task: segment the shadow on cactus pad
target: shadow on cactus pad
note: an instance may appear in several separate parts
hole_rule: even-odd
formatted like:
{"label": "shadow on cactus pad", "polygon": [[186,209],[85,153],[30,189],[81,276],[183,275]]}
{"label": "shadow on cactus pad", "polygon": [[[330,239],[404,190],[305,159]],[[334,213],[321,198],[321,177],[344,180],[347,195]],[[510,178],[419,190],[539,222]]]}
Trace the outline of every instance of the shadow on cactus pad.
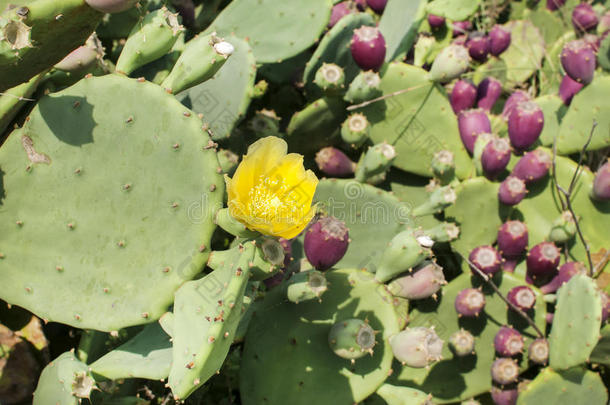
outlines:
{"label": "shadow on cactus pad", "polygon": [[[398,331],[398,321],[391,302],[391,298],[382,285],[376,282],[371,274],[363,270],[341,270],[327,271],[328,289],[321,297],[321,302],[313,300],[296,304],[286,301],[285,288],[276,288],[267,295],[262,305],[253,315],[245,341],[242,364],[240,393],[244,405],[262,404],[277,405],[289,403],[295,405],[317,403],[324,404],[337,403],[343,404],[359,402],[373,393],[386,378],[390,370],[393,356],[387,338]],[[353,318],[366,320],[377,333],[372,357],[367,354],[353,363],[334,354],[328,343],[329,331],[335,322]],[[329,391],[323,387],[333,387]]]}

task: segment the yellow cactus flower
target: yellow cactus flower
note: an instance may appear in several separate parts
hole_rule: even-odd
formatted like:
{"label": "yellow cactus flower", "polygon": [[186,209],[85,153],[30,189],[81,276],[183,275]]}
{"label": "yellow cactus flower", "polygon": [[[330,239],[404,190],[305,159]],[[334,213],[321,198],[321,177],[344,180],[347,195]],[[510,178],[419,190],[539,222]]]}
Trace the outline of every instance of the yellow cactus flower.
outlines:
{"label": "yellow cactus flower", "polygon": [[249,228],[263,234],[290,239],[298,235],[307,225],[315,214],[315,207],[312,207],[312,200],[319,180],[312,171],[304,169],[302,155],[294,153],[287,154],[287,144],[283,139],[271,136],[260,139],[251,145],[237,168],[232,179],[225,176],[228,195],[228,208],[231,215]]}

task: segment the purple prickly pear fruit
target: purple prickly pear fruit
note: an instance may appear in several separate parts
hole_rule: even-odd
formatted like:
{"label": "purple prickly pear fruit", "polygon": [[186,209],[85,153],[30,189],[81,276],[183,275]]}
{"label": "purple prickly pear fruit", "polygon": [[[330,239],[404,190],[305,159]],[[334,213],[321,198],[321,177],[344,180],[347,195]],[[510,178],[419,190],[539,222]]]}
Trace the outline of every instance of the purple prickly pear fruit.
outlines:
{"label": "purple prickly pear fruit", "polygon": [[538,149],[524,154],[516,164],[511,174],[523,180],[528,184],[539,180],[545,177],[548,173],[552,163],[550,155],[541,149]]}
{"label": "purple prickly pear fruit", "polygon": [[527,274],[532,280],[545,279],[553,276],[556,274],[558,265],[560,260],[560,251],[553,242],[542,242],[531,248],[527,254]]}
{"label": "purple prickly pear fruit", "polygon": [[491,370],[492,379],[498,384],[505,385],[516,382],[518,378],[519,374],[519,367],[516,361],[510,358],[498,358],[493,362]]}
{"label": "purple prickly pear fruit", "polygon": [[574,95],[578,93],[584,86],[582,83],[575,81],[567,75],[564,75],[561,83],[559,89],[559,96],[562,100],[565,105],[569,106]]}
{"label": "purple prickly pear fruit", "polygon": [[511,149],[508,140],[504,138],[495,137],[487,143],[483,150],[481,157],[481,163],[483,171],[488,178],[493,179],[503,171],[507,166],[510,160],[511,154]]}
{"label": "purple prickly pear fruit", "polygon": [[518,91],[513,92],[506,101],[504,105],[502,113],[502,117],[507,121],[512,111],[516,106],[518,104],[525,101],[531,101],[531,97],[525,92],[521,90],[516,90]]}
{"label": "purple prickly pear fruit", "polygon": [[106,13],[116,13],[124,11],[132,7],[139,0],[86,0],[86,3],[91,7],[101,12]]}
{"label": "purple prickly pear fruit", "polygon": [[561,64],[567,75],[574,80],[585,85],[590,83],[593,79],[596,66],[596,56],[591,46],[583,40],[575,40],[567,43],[563,48],[560,57]]}
{"label": "purple prickly pear fruit", "polygon": [[530,345],[528,349],[528,357],[531,362],[536,364],[543,365],[547,363],[549,356],[549,345],[547,340],[543,338],[538,338],[533,341]]}
{"label": "purple prickly pear fruit", "polygon": [[473,109],[462,111],[458,114],[458,126],[461,139],[468,152],[473,153],[474,149],[474,145],[478,136],[483,133],[491,133],[491,123],[485,111],[481,109]]}
{"label": "purple prickly pear fruit", "polygon": [[591,193],[591,195],[594,199],[602,201],[610,201],[610,159],[596,172]]}
{"label": "purple prickly pear fruit", "polygon": [[454,305],[459,317],[461,316],[468,317],[474,317],[478,316],[485,306],[485,298],[483,293],[479,289],[471,288],[466,288],[457,294]]}
{"label": "purple prickly pear fruit", "polygon": [[546,8],[551,11],[555,11],[561,7],[565,4],[566,0],[547,0],[546,3]]}
{"label": "purple prickly pear fruit", "polygon": [[440,360],[443,344],[443,340],[440,339],[433,328],[417,327],[412,328],[408,328],[397,334],[391,337],[389,341],[395,358],[402,363],[411,367],[420,368],[426,367],[432,362]]}
{"label": "purple prickly pear fruit", "polygon": [[545,320],[547,324],[552,324],[554,318],[554,314],[552,313],[547,313],[545,317]]}
{"label": "purple prickly pear fruit", "polygon": [[456,356],[461,357],[470,355],[474,353],[475,343],[473,335],[469,332],[461,328],[460,330],[452,334],[449,339],[449,344],[451,349]]}
{"label": "purple prickly pear fruit", "polygon": [[574,7],[572,14],[572,23],[574,28],[576,32],[583,33],[592,30],[596,28],[599,21],[597,14],[591,5],[587,3],[582,3]]}
{"label": "purple prickly pear fruit", "polygon": [[489,32],[488,36],[490,41],[490,53],[495,56],[499,56],[501,54],[510,46],[511,42],[511,32],[507,29],[500,25],[495,25]]}
{"label": "purple prickly pear fruit", "polygon": [[490,111],[500,96],[502,92],[502,84],[496,79],[492,77],[489,77],[482,80],[479,84],[477,88],[477,106],[487,111]]}
{"label": "purple prickly pear fruit", "polygon": [[472,28],[472,23],[469,21],[456,21],[452,23],[453,31],[453,37],[456,37],[460,35],[468,33]]}
{"label": "purple prickly pear fruit", "polygon": [[378,14],[384,13],[383,12],[387,4],[387,0],[366,0],[367,5],[374,11]]}
{"label": "purple prickly pear fruit", "polygon": [[507,272],[514,273],[515,270],[518,263],[517,259],[504,258],[504,262],[503,260],[501,267],[501,270]]}
{"label": "purple prickly pear fruit", "polygon": [[446,284],[443,272],[442,267],[431,261],[425,261],[414,269],[412,273],[394,280],[388,285],[388,289],[393,295],[413,300],[427,298],[435,295],[442,285]]}
{"label": "purple prickly pear fruit", "polygon": [[355,170],[356,164],[349,159],[343,152],[336,148],[332,147],[325,147],[316,153],[315,160],[320,170],[329,176],[340,177],[344,177],[352,175]]}
{"label": "purple prickly pear fruit", "polygon": [[601,298],[602,304],[602,322],[605,322],[608,318],[610,314],[610,296],[606,293],[604,291],[600,291]]}
{"label": "purple prickly pear fruit", "polygon": [[495,405],[515,405],[517,402],[519,392],[517,388],[503,390],[499,388],[494,386],[491,390],[492,399]]}
{"label": "purple prickly pear fruit", "polygon": [[500,255],[494,247],[488,246],[480,246],[470,251],[469,258],[470,262],[483,272],[488,275],[492,275],[499,271],[502,260]]}
{"label": "purple prickly pear fruit", "polygon": [[566,262],[560,267],[556,276],[547,284],[540,287],[541,293],[546,294],[555,293],[562,285],[570,280],[574,275],[579,274],[585,274],[586,270],[585,266],[579,262]]}
{"label": "purple prickly pear fruit", "polygon": [[363,70],[378,70],[383,64],[386,51],[386,46],[385,39],[377,27],[363,26],[355,30],[351,42],[351,53],[354,60],[359,67]]}
{"label": "purple prickly pear fruit", "polygon": [[468,48],[469,54],[473,59],[480,62],[484,62],[487,58],[490,50],[490,41],[488,37],[484,34],[480,32],[475,32],[477,33],[472,33],[468,36],[468,40],[466,42],[466,47]]}
{"label": "purple prickly pear fruit", "polygon": [[541,134],[544,124],[544,114],[540,107],[535,103],[531,101],[526,101],[517,104],[512,110],[508,119],[508,133],[510,141],[513,147],[518,150],[525,150],[534,144]]}
{"label": "purple prickly pear fruit", "polygon": [[453,111],[457,114],[464,110],[471,109],[474,105],[476,101],[477,95],[477,89],[472,82],[465,80],[459,79],[454,85],[452,91],[450,95],[450,101]]}
{"label": "purple prickly pear fruit", "polygon": [[310,226],[306,232],[304,242],[304,251],[309,262],[318,270],[327,270],[336,264],[344,255],[347,250],[349,242],[349,237],[348,230],[344,222],[330,216],[322,218]]}
{"label": "purple prickly pear fruit", "polygon": [[350,1],[344,1],[334,5],[331,12],[330,20],[327,27],[331,28],[342,18],[347,15],[356,12],[355,5]]}
{"label": "purple prickly pear fruit", "polygon": [[427,18],[429,24],[432,29],[439,29],[445,26],[445,19],[444,17],[432,14],[429,14]]}
{"label": "purple prickly pear fruit", "polygon": [[516,220],[511,220],[502,224],[498,231],[497,240],[498,248],[503,257],[508,258],[517,258],[524,252],[528,244],[528,231],[526,226],[523,222]]}
{"label": "purple prickly pear fruit", "polygon": [[512,206],[517,204],[522,201],[527,193],[525,182],[521,179],[515,176],[510,175],[500,184],[499,189],[498,195],[499,201],[503,204]]}
{"label": "purple prickly pear fruit", "polygon": [[525,311],[532,309],[535,305],[536,301],[536,296],[533,290],[526,286],[518,286],[511,289],[507,295],[507,299],[514,305],[518,308]]}
{"label": "purple prickly pear fruit", "polygon": [[524,347],[524,340],[521,334],[516,330],[507,326],[502,326],[495,336],[494,341],[494,346],[497,353],[504,357],[512,357],[522,352]]}
{"label": "purple prickly pear fruit", "polygon": [[284,257],[283,267],[286,268],[288,267],[293,259],[292,256],[292,241],[284,238],[280,238],[279,241],[284,251],[285,256]]}

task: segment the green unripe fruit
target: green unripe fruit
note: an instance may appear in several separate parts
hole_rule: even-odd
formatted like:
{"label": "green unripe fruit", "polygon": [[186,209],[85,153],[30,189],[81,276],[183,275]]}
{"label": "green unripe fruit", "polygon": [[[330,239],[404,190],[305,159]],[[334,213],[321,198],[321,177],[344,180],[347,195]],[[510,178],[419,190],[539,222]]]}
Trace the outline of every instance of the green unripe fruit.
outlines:
{"label": "green unripe fruit", "polygon": [[454,154],[450,151],[446,150],[442,150],[434,154],[431,165],[431,167],[435,177],[439,179],[442,185],[446,185],[455,179],[455,167]]}
{"label": "green unripe fruit", "polygon": [[341,136],[343,141],[353,146],[359,146],[367,140],[370,132],[370,125],[365,115],[360,113],[354,113],[347,118],[343,123],[341,129]]}
{"label": "green unripe fruit", "polygon": [[429,79],[436,82],[445,83],[457,78],[468,69],[470,61],[470,57],[467,49],[463,45],[452,44],[443,49],[437,56],[434,61],[429,72]]}
{"label": "green unripe fruit", "polygon": [[572,215],[569,211],[565,211],[553,222],[552,227],[549,233],[549,240],[556,243],[564,243],[569,241],[575,236],[576,232],[576,224]]}
{"label": "green unripe fruit", "polygon": [[430,250],[419,241],[412,231],[408,230],[399,233],[391,240],[388,246],[384,251],[375,275],[376,279],[381,282],[385,282],[393,278],[399,274],[409,270],[421,263],[427,258],[431,256]]}
{"label": "green unripe fruit", "polygon": [[331,63],[323,63],[321,67],[317,71],[314,79],[314,83],[328,95],[335,95],[341,92],[344,87],[345,77],[343,69],[338,65]]}
{"label": "green unripe fruit", "polygon": [[262,109],[262,110],[256,112],[254,116],[249,120],[247,125],[250,130],[254,132],[255,135],[262,138],[269,136],[278,136],[280,129],[280,119],[273,110]]}
{"label": "green unripe fruit", "polygon": [[451,349],[455,355],[461,357],[470,355],[474,353],[474,347],[475,347],[473,335],[469,332],[461,328],[460,330],[452,334],[449,339],[449,345]]}
{"label": "green unripe fruit", "polygon": [[377,144],[369,148],[359,163],[355,173],[355,177],[357,181],[364,182],[369,178],[385,172],[391,165],[396,156],[395,148],[390,144],[383,142],[384,143]]}
{"label": "green unripe fruit", "polygon": [[360,73],[352,80],[344,97],[344,100],[351,103],[359,103],[370,100],[381,95],[382,93],[380,86],[381,79],[378,73],[371,71],[365,71]]}
{"label": "green unripe fruit", "polygon": [[332,327],[329,333],[328,340],[330,347],[337,356],[347,359],[355,359],[363,357],[368,353],[372,354],[374,346],[376,342],[375,337],[375,332],[366,322],[359,319],[348,319],[335,323]]}
{"label": "green unripe fruit", "polygon": [[413,211],[413,215],[416,216],[431,215],[442,210],[455,202],[457,197],[454,189],[450,186],[446,186],[442,187],[438,187],[432,191],[428,201],[416,207]]}
{"label": "green unripe fruit", "polygon": [[309,271],[300,272],[295,274],[290,278],[286,293],[289,301],[297,303],[314,299],[320,299],[321,295],[327,290],[327,282],[323,273],[316,270],[307,270]]}

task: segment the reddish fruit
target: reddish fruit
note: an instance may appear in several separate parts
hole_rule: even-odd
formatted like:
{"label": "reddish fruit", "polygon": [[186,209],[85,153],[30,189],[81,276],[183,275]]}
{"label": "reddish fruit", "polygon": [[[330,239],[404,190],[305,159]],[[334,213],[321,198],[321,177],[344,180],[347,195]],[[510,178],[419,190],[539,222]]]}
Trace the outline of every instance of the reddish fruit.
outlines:
{"label": "reddish fruit", "polygon": [[501,389],[494,386],[491,390],[491,396],[493,401],[495,405],[515,405],[517,402],[519,392],[517,388],[507,389]]}
{"label": "reddish fruit", "polygon": [[483,171],[488,178],[493,179],[499,175],[500,173],[504,171],[510,160],[511,152],[510,144],[506,138],[501,138],[495,137],[485,145],[481,157],[481,163]]}
{"label": "reddish fruit", "polygon": [[539,180],[547,176],[552,163],[550,155],[541,149],[537,149],[533,151],[525,153],[516,164],[511,174],[523,180],[528,184]]}
{"label": "reddish fruit", "polygon": [[473,109],[460,112],[458,116],[458,126],[461,138],[464,145],[469,152],[473,153],[475,143],[478,136],[483,133],[491,133],[491,123],[485,111],[481,109]]}
{"label": "reddish fruit", "polygon": [[565,4],[566,0],[547,0],[546,2],[546,6],[548,10],[553,11],[557,10]]}
{"label": "reddish fruit", "polygon": [[592,30],[596,28],[599,21],[597,14],[591,5],[587,3],[582,3],[574,7],[572,14],[572,23],[576,31],[582,33]]}
{"label": "reddish fruit", "polygon": [[534,281],[548,278],[553,276],[557,273],[557,269],[560,259],[561,253],[554,243],[550,242],[543,242],[536,245],[528,252],[526,261],[527,265],[527,275]]}
{"label": "reddish fruit", "polygon": [[495,336],[494,341],[494,348],[498,354],[504,357],[512,357],[522,352],[524,348],[524,340],[521,334],[516,330],[510,327],[502,326]]}
{"label": "reddish fruit", "polygon": [[527,193],[525,182],[521,179],[515,176],[510,175],[500,185],[498,194],[499,200],[503,204],[512,206],[518,204],[524,198]]}
{"label": "reddish fruit", "polygon": [[500,96],[502,92],[502,86],[501,82],[491,76],[482,80],[479,84],[477,88],[477,106],[487,111],[491,110]]}
{"label": "reddish fruit", "polygon": [[339,20],[345,16],[356,12],[355,5],[350,1],[344,1],[335,5],[334,5],[331,11],[330,20],[327,27],[332,28]]}
{"label": "reddish fruit", "polygon": [[510,46],[511,40],[511,32],[507,29],[500,25],[496,25],[489,31],[490,49],[490,53],[495,56],[499,56],[501,54]]}
{"label": "reddish fruit", "polygon": [[531,101],[524,101],[516,105],[512,110],[508,118],[508,133],[512,146],[518,150],[525,150],[534,144],[541,134],[544,124],[544,114],[540,107],[535,103]]}
{"label": "reddish fruit", "polygon": [[540,287],[541,293],[546,294],[555,293],[562,285],[570,280],[574,275],[579,274],[586,274],[586,269],[582,263],[578,262],[566,262],[560,267],[558,272],[556,276],[547,284]]}
{"label": "reddish fruit", "polygon": [[385,39],[377,27],[363,26],[354,30],[354,32],[351,43],[351,53],[354,60],[359,67],[363,70],[378,70],[383,64],[386,51],[386,46]]}
{"label": "reddish fruit", "polygon": [[466,288],[457,294],[454,304],[458,316],[470,317],[474,317],[478,316],[485,306],[485,298],[483,293],[479,289],[471,288]]}
{"label": "reddish fruit", "polygon": [[530,345],[528,349],[528,357],[530,361],[536,364],[543,365],[548,362],[549,354],[549,345],[547,340],[542,338],[538,338],[533,341]]}
{"label": "reddish fruit", "polygon": [[456,21],[452,23],[453,31],[453,37],[456,37],[463,34],[467,34],[472,28],[472,23],[469,21]]}
{"label": "reddish fruit", "polygon": [[305,234],[304,243],[304,251],[309,262],[318,270],[327,270],[336,264],[345,254],[347,250],[349,242],[349,237],[348,230],[344,222],[330,216],[321,218],[321,219],[309,226]]}
{"label": "reddish fruit", "polygon": [[502,224],[498,231],[497,240],[498,248],[503,257],[508,258],[517,258],[524,252],[528,244],[528,231],[526,226],[523,222],[516,220],[511,220]]}
{"label": "reddish fruit", "polygon": [[567,75],[564,75],[561,83],[559,89],[559,97],[561,98],[565,105],[569,106],[574,95],[578,93],[584,86],[583,84],[576,81],[571,78]]}
{"label": "reddish fruit", "polygon": [[473,83],[469,81],[459,79],[454,85],[452,91],[450,95],[450,101],[453,111],[457,114],[464,110],[470,109],[474,106],[477,96],[477,90]]}
{"label": "reddish fruit", "polygon": [[320,170],[329,176],[338,177],[345,177],[353,174],[356,166],[357,165],[348,158],[341,150],[333,147],[325,147],[316,153],[315,160]]}
{"label": "reddish fruit", "polygon": [[596,66],[596,56],[591,46],[583,40],[575,40],[569,42],[563,47],[560,58],[562,66],[567,75],[574,80],[585,85],[590,83],[593,79]]}
{"label": "reddish fruit", "polygon": [[516,90],[518,91],[513,92],[506,101],[503,109],[502,114],[503,118],[507,120],[509,118],[510,114],[516,105],[522,102],[531,100],[530,96],[525,92],[521,90]]}
{"label": "reddish fruit", "polygon": [[536,296],[533,290],[526,286],[518,286],[511,289],[507,295],[507,299],[514,305],[518,308],[525,311],[531,309],[535,306],[536,300]]}
{"label": "reddish fruit", "polygon": [[483,272],[488,275],[492,275],[499,271],[502,260],[500,255],[494,247],[488,246],[479,246],[471,251],[469,255],[469,261],[479,269]]}
{"label": "reddish fruit", "polygon": [[490,51],[490,40],[485,34],[478,32],[470,34],[466,42],[466,47],[468,48],[469,54],[473,59],[480,62],[484,62],[487,58]]}
{"label": "reddish fruit", "polygon": [[593,182],[592,195],[594,199],[602,201],[610,201],[610,161],[607,161],[597,172]]}
{"label": "reddish fruit", "polygon": [[445,18],[441,16],[438,16],[433,14],[429,14],[427,18],[429,24],[432,29],[439,29],[445,26]]}
{"label": "reddish fruit", "polygon": [[370,8],[378,14],[381,14],[384,10],[386,6],[387,2],[387,0],[366,0],[366,2]]}

